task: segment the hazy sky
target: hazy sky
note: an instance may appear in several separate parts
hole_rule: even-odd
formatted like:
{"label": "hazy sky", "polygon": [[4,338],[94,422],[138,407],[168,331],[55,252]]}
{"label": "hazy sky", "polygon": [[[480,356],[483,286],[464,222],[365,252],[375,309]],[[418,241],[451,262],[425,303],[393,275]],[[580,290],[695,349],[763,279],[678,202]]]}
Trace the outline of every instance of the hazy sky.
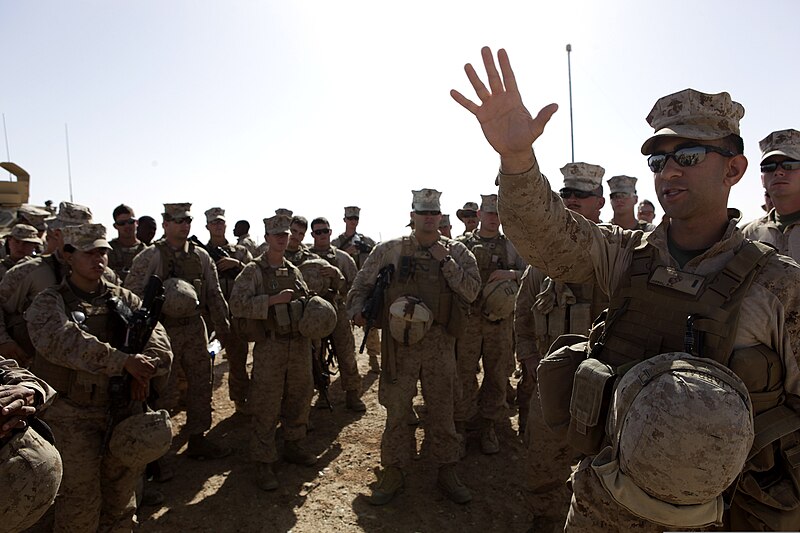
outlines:
{"label": "hazy sky", "polygon": [[576,160],[603,165],[607,178],[620,173],[639,177],[639,197],[656,201],[650,174],[638,148],[651,131],[644,119],[658,97],[690,87],[706,92],[727,91],[747,109],[741,127],[751,168],[733,191],[729,205],[742,209],[746,220],[760,215],[761,198],[758,141],[774,129],[799,128],[797,43],[787,42],[800,8],[795,1],[584,1],[536,2],[408,1],[394,4],[372,1],[256,0],[0,1],[3,30],[0,112],[5,116],[10,158],[32,174],[31,203],[69,199],[65,130],[68,123],[74,201],[90,206],[98,220],[110,226],[112,209],[122,202],[159,219],[163,202],[193,202],[194,233],[207,238],[202,212],[213,205],[227,208],[229,221],[248,218],[259,241],[264,231],[260,220],[282,206],[308,217],[327,216],[337,232],[343,229],[343,205],[362,206],[361,231],[376,238],[390,238],[404,233],[413,190],[428,186],[443,191],[443,209],[461,230],[454,212],[466,202],[494,192],[498,157],[486,143],[474,118],[448,96],[451,88],[473,95],[462,68],[465,62],[479,63],[481,45],[508,49],[525,103],[534,114],[544,105],[554,101],[562,106],[535,147],[542,168],[557,188],[563,181],[558,169],[570,160],[569,101],[566,44],[571,43]]}

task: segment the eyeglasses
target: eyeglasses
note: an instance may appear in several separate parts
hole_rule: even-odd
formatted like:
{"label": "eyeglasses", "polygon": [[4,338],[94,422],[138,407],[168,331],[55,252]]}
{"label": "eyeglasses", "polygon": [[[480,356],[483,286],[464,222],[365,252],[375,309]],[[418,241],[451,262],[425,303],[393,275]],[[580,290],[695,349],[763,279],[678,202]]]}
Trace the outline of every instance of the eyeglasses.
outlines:
{"label": "eyeglasses", "polygon": [[572,197],[579,199],[586,199],[597,195],[590,191],[584,191],[573,189],[564,188],[566,189],[560,189],[559,194],[562,199],[568,199]]}
{"label": "eyeglasses", "polygon": [[120,226],[130,225],[134,225],[137,223],[137,219],[133,218],[130,218],[130,219],[118,221],[115,221],[115,225]]}
{"label": "eyeglasses", "polygon": [[658,154],[652,154],[647,159],[648,166],[652,172],[657,173],[662,171],[668,160],[671,156],[679,166],[684,167],[694,166],[702,162],[705,158],[708,152],[716,153],[726,157],[732,157],[737,154],[714,146],[704,145],[691,146],[693,147],[682,148],[673,152]]}
{"label": "eyeglasses", "polygon": [[791,161],[787,160],[779,163],[775,163],[761,164],[761,172],[765,173],[774,172],[779,167],[785,171],[789,171],[796,170],[800,169],[800,161]]}
{"label": "eyeglasses", "polygon": [[185,223],[190,224],[192,223],[193,219],[190,215],[186,217],[182,217],[170,219],[172,220],[170,221],[180,225]]}
{"label": "eyeglasses", "polygon": [[357,221],[359,220],[359,216],[348,216],[344,218],[349,221]]}
{"label": "eyeglasses", "polygon": [[427,210],[421,211],[417,210],[416,212],[415,210],[415,214],[422,216],[436,216],[441,214],[441,211]]}
{"label": "eyeglasses", "polygon": [[329,228],[326,228],[322,229],[317,229],[312,231],[313,234],[319,236],[331,233],[331,229]]}
{"label": "eyeglasses", "polygon": [[626,199],[631,197],[632,196],[628,193],[624,192],[614,192],[609,195],[610,199],[614,200],[619,199]]}

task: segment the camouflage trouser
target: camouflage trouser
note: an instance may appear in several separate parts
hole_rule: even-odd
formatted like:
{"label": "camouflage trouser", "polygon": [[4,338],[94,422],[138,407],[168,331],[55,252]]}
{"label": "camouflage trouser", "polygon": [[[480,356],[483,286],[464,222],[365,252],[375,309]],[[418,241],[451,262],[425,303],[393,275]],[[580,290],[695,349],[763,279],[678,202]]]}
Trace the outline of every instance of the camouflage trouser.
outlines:
{"label": "camouflage trouser", "polygon": [[587,457],[580,462],[577,469],[572,475],[571,480],[573,493],[565,527],[565,533],[625,533],[633,531],[639,533],[660,533],[671,530],[690,531],[719,531],[718,527],[713,526],[706,528],[692,529],[660,525],[638,517],[616,503],[606,491],[597,475],[591,467],[591,462],[594,457]]}
{"label": "camouflage trouser", "polygon": [[[408,465],[416,451],[415,427],[408,424],[408,418],[412,408],[412,401],[417,393],[417,380],[421,382],[422,394],[428,409],[425,421],[425,438],[430,440],[433,459],[440,464],[456,463],[459,458],[459,442],[453,419],[453,408],[457,385],[454,352],[454,338],[439,325],[435,323],[422,340],[410,347],[396,345],[396,366],[397,382],[389,382],[388,372],[381,372],[379,390],[379,401],[386,409],[386,423],[381,444],[381,465],[404,467]],[[388,338],[383,342],[394,342]]]}
{"label": "camouflage trouser", "polygon": [[208,339],[204,321],[198,317],[186,324],[174,325],[164,325],[170,340],[174,358],[167,387],[158,403],[159,407],[174,409],[178,403],[178,373],[175,369],[180,366],[183,370],[188,384],[186,403],[187,422],[184,429],[189,436],[201,434],[211,428],[212,398],[212,386],[211,381],[212,363],[207,350]]}
{"label": "camouflage trouser", "polygon": [[296,441],[305,438],[309,416],[311,399],[313,394],[313,383],[310,340],[298,336],[290,339],[275,338],[255,343],[253,355],[253,369],[249,400],[254,418],[253,433],[251,440],[251,456],[254,461],[270,463],[278,460],[275,438],[277,423],[281,422],[285,441]]}
{"label": "camouflage trouser", "polygon": [[[507,319],[494,324],[483,318],[478,314],[474,313],[468,317],[465,332],[457,339],[456,346],[458,377],[461,387],[461,398],[455,404],[455,421],[467,421],[478,414],[485,419],[497,421],[503,417],[506,400],[506,389],[510,370],[513,366],[512,337],[512,321]],[[479,390],[477,376],[478,362],[482,359],[484,376]]]}
{"label": "camouflage trouser", "polygon": [[516,400],[519,411],[519,420],[521,425],[527,424],[532,398],[537,391],[535,377],[530,374],[527,367],[524,362],[520,362],[520,367],[522,371],[522,376],[517,385]]}
{"label": "camouflage trouser", "polygon": [[546,517],[563,524],[569,509],[571,494],[567,482],[572,472],[571,467],[578,462],[578,454],[566,443],[565,439],[559,438],[544,423],[538,392],[538,387],[534,382],[534,392],[530,402],[525,437],[526,451],[526,487],[530,510],[538,517]]}
{"label": "camouflage trouser", "polygon": [[144,466],[134,471],[120,463],[115,457],[108,453],[102,456],[102,447],[108,420],[108,407],[80,407],[66,399],[58,399],[44,412],[43,419],[50,425],[63,461],[63,478],[55,504],[55,532],[73,533],[79,531],[130,532],[133,526],[133,518],[136,508],[134,490],[144,471]]}
{"label": "camouflage trouser", "polygon": [[247,400],[250,381],[246,366],[249,349],[248,341],[242,337],[236,324],[236,320],[231,320],[231,331],[226,340],[225,351],[229,366],[228,382],[229,388],[229,398],[233,401],[243,402]]}
{"label": "camouflage trouser", "polygon": [[376,328],[372,328],[367,335],[366,344],[366,350],[369,356],[378,356],[381,352],[381,345],[380,330]]}
{"label": "camouflage trouser", "polygon": [[355,353],[355,341],[351,325],[347,313],[346,308],[343,302],[339,302],[336,309],[337,313],[337,321],[336,326],[332,335],[332,339],[337,351],[339,371],[339,379],[343,390],[348,391],[354,390],[360,392],[361,384],[361,378],[358,371]]}

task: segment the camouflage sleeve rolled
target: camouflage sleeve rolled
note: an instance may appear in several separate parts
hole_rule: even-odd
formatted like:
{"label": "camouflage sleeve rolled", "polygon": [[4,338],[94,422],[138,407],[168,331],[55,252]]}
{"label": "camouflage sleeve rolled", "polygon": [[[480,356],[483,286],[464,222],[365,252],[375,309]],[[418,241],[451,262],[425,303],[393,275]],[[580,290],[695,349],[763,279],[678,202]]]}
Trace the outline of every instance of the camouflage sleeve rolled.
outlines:
{"label": "camouflage sleeve rolled", "polygon": [[42,401],[35,406],[49,405],[55,397],[56,391],[43,380],[37,377],[27,369],[21,368],[17,365],[16,361],[0,357],[0,384],[5,385],[22,385],[38,392],[37,399]]}
{"label": "camouflage sleeve rolled", "polygon": [[95,374],[102,374],[112,376],[121,375],[124,363],[128,355],[84,331],[73,321],[69,319],[65,309],[64,300],[56,288],[52,287],[45,290],[37,296],[25,314],[29,332],[38,355],[58,365]]}
{"label": "camouflage sleeve rolled", "polygon": [[445,263],[442,271],[447,282],[450,288],[467,302],[471,303],[476,299],[481,287],[481,282],[480,271],[475,257],[464,244],[452,240],[448,240],[448,248],[449,254],[455,261],[449,261]]}
{"label": "camouflage sleeve rolled", "polygon": [[532,265],[554,279],[566,282],[583,283],[592,281],[593,273],[606,294],[614,286],[631,261],[633,248],[641,241],[643,232],[623,230],[618,227],[600,227],[573,212],[566,209],[560,197],[553,192],[548,181],[541,173],[537,162],[529,172],[515,175],[498,174],[499,192],[499,210],[505,231],[522,257]]}
{"label": "camouflage sleeve rolled", "polygon": [[516,274],[516,279],[520,281],[528,265],[525,261],[519,254],[510,239],[506,239],[507,255],[509,259],[509,269],[514,271]]}
{"label": "camouflage sleeve rolled", "polygon": [[514,314],[514,329],[516,341],[516,355],[518,361],[540,356],[536,343],[535,322],[532,310],[541,282],[541,275],[537,275],[538,271],[529,266],[523,274],[515,303]]}
{"label": "camouflage sleeve rolled", "polygon": [[203,270],[203,290],[205,294],[205,303],[208,309],[215,328],[224,335],[230,332],[230,324],[228,318],[228,305],[223,295],[220,285],[216,267],[214,263],[207,252],[199,247],[193,248],[200,258]]}
{"label": "camouflage sleeve rolled", "polygon": [[[155,377],[168,375],[172,364],[173,356],[171,349],[170,341],[165,329],[160,323],[157,323],[148,340],[142,353],[149,358],[157,360]],[[141,300],[132,291],[122,288],[122,294],[126,304],[133,310],[138,309],[141,305]]]}
{"label": "camouflage sleeve rolled", "polygon": [[229,300],[231,312],[234,317],[257,319],[266,319],[268,315],[269,297],[264,290],[261,272],[261,265],[257,262],[250,262],[236,278]]}
{"label": "camouflage sleeve rolled", "polygon": [[146,285],[152,275],[158,275],[161,262],[161,257],[158,249],[154,246],[149,246],[136,255],[124,283],[124,287],[131,291],[139,297],[143,297]]}
{"label": "camouflage sleeve rolled", "polygon": [[0,344],[4,344],[13,340],[9,334],[6,325],[6,318],[12,315],[22,313],[25,309],[27,296],[31,289],[31,286],[29,274],[40,265],[40,261],[26,261],[26,262],[18,264],[8,271],[0,283]]}
{"label": "camouflage sleeve rolled", "polygon": [[336,249],[336,258],[337,266],[344,276],[347,282],[347,289],[344,291],[348,290],[354,281],[358,270],[357,266],[352,256],[341,250]]}

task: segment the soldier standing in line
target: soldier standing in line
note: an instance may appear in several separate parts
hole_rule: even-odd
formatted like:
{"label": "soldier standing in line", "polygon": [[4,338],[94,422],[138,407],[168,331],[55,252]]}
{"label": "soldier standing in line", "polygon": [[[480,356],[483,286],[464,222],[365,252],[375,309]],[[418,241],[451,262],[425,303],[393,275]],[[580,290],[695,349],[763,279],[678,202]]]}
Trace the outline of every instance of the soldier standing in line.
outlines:
{"label": "soldier standing in line", "polygon": [[[554,281],[530,265],[523,275],[515,306],[514,325],[517,358],[524,373],[516,391],[519,408],[519,431],[526,444],[525,476],[529,508],[533,513],[533,531],[552,531],[557,524],[562,529],[568,511],[571,494],[566,483],[571,473],[571,467],[578,462],[578,455],[561,436],[556,434],[544,423],[536,379],[537,366],[559,335],[570,334],[588,335],[592,322],[608,306],[608,299],[596,283],[577,284]],[[595,223],[600,223],[600,211],[604,204],[602,178],[605,171],[601,166],[585,163],[570,163],[561,168],[565,186],[558,192],[566,208]]]}
{"label": "soldier standing in line", "polygon": [[737,228],[738,212],[727,207],[731,187],[741,180],[748,166],[738,124],[745,110],[726,93],[706,94],[690,88],[658,99],[647,118],[655,133],[640,147],[654,175],[655,188],[667,218],[651,233],[595,225],[565,209],[540,171],[532,146],[557,108],[553,103],[532,116],[523,104],[506,51],[499,50],[500,75],[489,47],[481,49],[490,88],[483,84],[471,64],[464,69],[482,104],[478,105],[454,90],[450,95],[478,119],[487,141],[500,154],[499,195],[508,234],[533,265],[562,282],[584,283],[594,279],[610,297],[608,319],[589,340],[561,351],[572,363],[543,376],[544,359],[537,372],[540,390],[567,390],[578,380],[569,408],[542,394],[550,416],[568,420],[567,441],[588,453],[570,477],[573,494],[565,532],[662,531],[666,529],[723,528],[729,530],[800,530],[796,490],[797,463],[789,458],[798,441],[800,386],[800,315],[800,268],[766,245],[747,240]]}
{"label": "soldier standing in line", "polygon": [[404,473],[415,452],[414,427],[407,424],[419,380],[428,410],[425,427],[426,439],[430,439],[433,458],[439,464],[438,484],[448,498],[457,503],[468,503],[472,496],[457,476],[455,466],[459,458],[459,441],[453,421],[453,408],[458,389],[455,354],[455,336],[461,332],[468,305],[477,295],[480,285],[480,273],[474,257],[463,244],[441,236],[438,231],[440,216],[440,192],[432,189],[413,191],[414,231],[408,236],[378,243],[359,272],[348,295],[347,308],[355,323],[362,326],[367,322],[361,311],[373,291],[380,272],[385,268],[394,268],[380,314],[384,330],[382,341],[383,366],[380,377],[379,400],[386,409],[386,423],[381,442],[381,463],[383,467],[378,486],[374,489],[370,501],[377,506],[388,503],[404,485]]}
{"label": "soldier standing in line", "polygon": [[7,253],[0,263],[0,281],[5,273],[22,260],[32,257],[37,247],[41,247],[43,243],[39,237],[37,230],[33,227],[26,224],[17,224],[12,229],[10,233],[6,238],[5,246]]}
{"label": "soldier standing in line", "polygon": [[614,214],[613,218],[610,222],[625,229],[633,230],[638,229],[644,231],[651,231],[656,228],[651,224],[637,219],[634,215],[634,207],[638,201],[638,197],[636,191],[636,186],[637,178],[621,175],[610,178],[607,182],[610,190],[610,199]]}
{"label": "soldier standing in line", "polygon": [[440,234],[448,238],[452,238],[452,226],[450,222],[449,215],[443,214],[441,219],[440,224],[439,230]]}
{"label": "soldier standing in line", "polygon": [[[181,366],[185,374],[188,384],[185,432],[189,435],[186,456],[199,459],[215,459],[229,455],[231,450],[211,442],[205,435],[212,425],[212,362],[207,349],[208,339],[206,327],[201,312],[206,305],[216,328],[217,337],[224,346],[230,330],[227,304],[222,294],[216,268],[208,253],[203,249],[188,241],[192,220],[190,203],[164,204],[163,227],[165,237],[144,250],[136,257],[124,285],[137,295],[142,295],[150,276],[155,275],[164,280],[165,294],[162,322],[170,338],[175,361],[174,367]],[[159,402],[159,407],[174,408],[178,405],[178,372],[172,371],[167,388]]]}
{"label": "soldier standing in line", "polygon": [[[497,210],[497,195],[482,195],[482,201],[478,214],[480,225],[476,230],[458,238],[475,257],[480,269],[482,296],[473,302],[465,331],[456,341],[456,351],[461,392],[455,408],[455,422],[462,441],[462,454],[465,454],[467,421],[476,420],[481,430],[480,443],[482,454],[494,454],[499,452],[499,443],[493,426],[503,418],[506,401],[506,387],[514,365],[512,320],[513,302],[526,265],[510,241],[500,231],[500,221]],[[505,305],[500,309],[494,309],[499,294],[489,297],[495,291],[504,293]],[[479,389],[476,370],[482,361],[483,379]]]}
{"label": "soldier standing in line", "polygon": [[[55,532],[131,530],[135,509],[134,490],[143,473],[146,462],[132,466],[128,459],[112,448],[106,449],[112,398],[109,378],[129,374],[130,381],[129,398],[120,398],[125,405],[121,417],[142,414],[142,404],[147,398],[152,379],[169,373],[172,356],[164,328],[157,324],[141,354],[128,354],[111,345],[116,332],[108,301],[116,297],[134,311],[141,302],[132,292],[103,280],[109,246],[104,227],[99,223],[63,228],[64,258],[70,271],[59,285],[45,289],[38,294],[25,314],[36,351],[32,370],[58,392],[58,397],[42,418],[51,426],[63,459],[64,473],[61,489],[55,503]],[[160,426],[160,437],[168,449],[171,438],[171,426]],[[168,424],[165,412],[161,421]],[[122,450],[125,455],[134,450]],[[144,440],[152,437],[141,435]]]}
{"label": "soldier standing in line", "polygon": [[473,231],[477,228],[479,223],[478,216],[478,204],[475,202],[466,202],[462,209],[457,210],[456,215],[459,220],[466,226],[462,234],[463,236]]}
{"label": "soldier standing in line", "polygon": [[768,210],[766,215],[745,225],[742,230],[746,237],[773,245],[780,252],[800,262],[800,206],[800,131],[790,129],[773,132],[759,142],[761,150],[761,177],[765,192],[765,201],[770,200],[775,208]]}
{"label": "soldier standing in line", "polygon": [[289,239],[291,216],[277,215],[264,220],[268,251],[246,266],[236,280],[230,300],[233,316],[246,320],[248,338],[255,341],[253,357],[254,362],[250,396],[254,421],[251,442],[251,457],[257,464],[256,480],[260,489],[267,491],[274,490],[279,486],[273,467],[278,458],[275,436],[278,422],[282,425],[284,437],[284,458],[291,463],[310,466],[316,463],[317,457],[299,444],[306,437],[313,386],[311,354],[311,341],[299,332],[301,297],[308,296],[308,289],[299,270],[283,256]]}
{"label": "soldier standing in line", "polygon": [[136,235],[137,223],[133,209],[125,204],[121,204],[115,208],[112,214],[114,221],[114,227],[118,233],[118,237],[109,242],[112,248],[108,254],[108,265],[120,278],[121,282],[124,282],[131,265],[135,256],[148,245],[137,239]]}
{"label": "soldier standing in line", "polygon": [[254,258],[257,257],[258,251],[258,247],[249,234],[250,228],[250,223],[246,220],[238,220],[235,225],[233,232],[235,237],[237,237],[237,244],[245,247],[251,254]]}
{"label": "soldier standing in line", "polygon": [[637,218],[640,222],[643,221],[652,225],[655,218],[655,209],[654,205],[650,200],[645,199],[638,203],[637,212]]}
{"label": "soldier standing in line", "polygon": [[156,220],[149,216],[141,216],[138,220],[136,231],[136,238],[148,246],[151,244],[155,236],[157,229]]}
{"label": "soldier standing in line", "polygon": [[309,259],[317,259],[320,257],[310,251],[309,247],[303,243],[308,227],[308,221],[305,217],[299,216],[293,216],[291,220],[290,229],[290,237],[284,255],[293,265],[299,266]]}
{"label": "soldier standing in line", "polygon": [[312,220],[311,227],[314,244],[310,251],[337,268],[344,276],[346,282],[335,299],[335,306],[338,316],[336,327],[332,335],[332,339],[338,358],[341,385],[346,394],[346,408],[358,412],[366,412],[366,406],[360,398],[361,390],[361,378],[358,371],[355,353],[355,342],[345,302],[346,295],[354,280],[358,271],[356,264],[352,257],[348,254],[331,245],[330,240],[331,230],[327,219],[320,217]]}
{"label": "soldier standing in line", "polygon": [[[210,235],[210,239],[207,244],[207,249],[218,248],[224,251],[227,256],[219,258],[215,263],[222,293],[228,303],[232,292],[235,278],[253,258],[245,246],[229,243],[225,236],[227,227],[225,217],[225,210],[218,207],[208,209],[205,213],[207,222],[206,227]],[[229,387],[229,398],[234,402],[236,411],[243,414],[250,414],[247,404],[250,379],[246,367],[249,348],[248,343],[242,336],[235,321],[230,320],[231,334],[226,337],[225,352],[229,365],[228,383]],[[210,330],[216,330],[212,321]]]}

